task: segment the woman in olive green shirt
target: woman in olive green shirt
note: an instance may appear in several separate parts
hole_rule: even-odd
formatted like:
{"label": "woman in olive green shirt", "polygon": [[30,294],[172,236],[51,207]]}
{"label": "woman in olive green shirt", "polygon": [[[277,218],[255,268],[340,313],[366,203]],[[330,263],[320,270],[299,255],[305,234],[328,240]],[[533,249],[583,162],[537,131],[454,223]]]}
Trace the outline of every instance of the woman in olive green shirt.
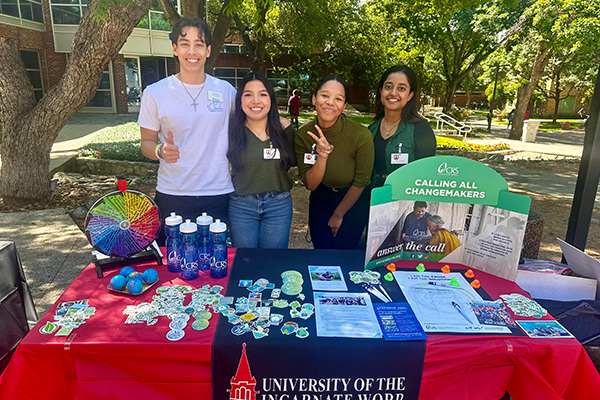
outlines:
{"label": "woman in olive green shirt", "polygon": [[240,248],[287,248],[293,211],[291,195],[292,182],[287,173],[290,167],[295,164],[295,154],[293,148],[293,130],[288,120],[279,117],[275,93],[270,82],[260,72],[252,72],[245,76],[238,89],[235,102],[235,111],[230,119],[229,146],[227,156],[231,164],[234,193],[230,195],[229,206],[229,214],[230,230],[233,246]]}
{"label": "woman in olive green shirt", "polygon": [[301,127],[296,134],[295,145],[299,173],[306,187],[311,190],[309,208],[309,227],[314,248],[321,249],[355,249],[368,220],[369,206],[369,197],[365,187],[369,184],[372,170],[374,154],[372,137],[368,129],[353,121],[346,119],[342,113],[348,102],[348,87],[340,77],[333,75],[324,78],[318,83],[312,99],[317,115],[317,119]]}

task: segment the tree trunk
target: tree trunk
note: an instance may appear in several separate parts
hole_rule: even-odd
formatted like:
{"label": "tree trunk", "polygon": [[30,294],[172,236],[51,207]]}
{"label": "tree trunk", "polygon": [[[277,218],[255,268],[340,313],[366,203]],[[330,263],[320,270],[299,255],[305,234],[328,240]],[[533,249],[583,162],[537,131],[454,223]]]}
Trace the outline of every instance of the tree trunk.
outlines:
{"label": "tree trunk", "polygon": [[159,6],[163,12],[168,22],[173,26],[181,17],[174,6],[170,1],[171,0],[157,0],[157,2]]}
{"label": "tree trunk", "polygon": [[559,106],[561,99],[561,91],[559,87],[560,83],[560,73],[557,73],[555,78],[554,85],[554,104],[553,121],[551,122],[555,123],[557,122],[557,118],[559,107]]}
{"label": "tree trunk", "polygon": [[199,5],[202,0],[181,0],[182,11],[181,15],[185,17],[197,17],[204,20],[204,15],[199,15],[199,11],[204,8]]}
{"label": "tree trunk", "polygon": [[443,108],[443,112],[446,113],[450,110],[451,110],[454,103],[454,99],[458,84],[457,80],[452,80],[447,83],[446,88],[446,95],[444,99]]}
{"label": "tree trunk", "polygon": [[205,66],[205,72],[206,72],[212,75],[217,58],[218,59],[221,49],[224,45],[225,39],[229,31],[230,26],[233,19],[233,14],[227,15],[225,9],[229,3],[229,0],[226,0],[223,4],[219,13],[216,24],[214,28],[212,38],[211,55],[208,59]]}
{"label": "tree trunk", "polygon": [[[60,130],[71,117],[91,100],[98,86],[104,69],[108,62],[115,57],[139,21],[148,11],[152,0],[135,0],[121,5],[112,5],[107,11],[107,19],[95,23],[89,13],[83,17],[73,42],[72,50],[63,76],[59,82],[44,95],[36,105],[32,89],[18,51],[17,42],[7,38],[0,38],[0,107],[3,141],[1,157],[2,163],[0,170],[0,194],[6,202],[21,202],[46,201],[50,196],[49,156],[52,145]],[[97,0],[90,4],[91,9],[97,8]]]}
{"label": "tree trunk", "polygon": [[531,76],[528,83],[519,87],[517,93],[517,101],[511,131],[509,135],[509,139],[516,140],[520,140],[523,132],[523,124],[528,105],[534,91],[549,61],[550,49],[544,46],[545,45],[540,42],[536,55],[532,69]]}

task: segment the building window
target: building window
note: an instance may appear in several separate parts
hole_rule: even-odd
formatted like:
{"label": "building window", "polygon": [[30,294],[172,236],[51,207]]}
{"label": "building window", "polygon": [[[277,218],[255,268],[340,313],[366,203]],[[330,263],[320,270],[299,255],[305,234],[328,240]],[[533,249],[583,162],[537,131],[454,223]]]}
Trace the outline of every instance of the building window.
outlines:
{"label": "building window", "polygon": [[250,72],[250,69],[234,68],[214,68],[214,77],[225,80],[230,83],[237,89],[239,84],[242,80],[244,76]]}
{"label": "building window", "polygon": [[[137,28],[149,29],[169,32],[172,30],[172,26],[168,21],[157,2],[154,1],[150,9],[148,14],[143,17],[138,24]],[[177,0],[170,0],[177,10],[178,9]]]}
{"label": "building window", "polygon": [[0,0],[0,14],[3,14],[27,20],[42,23],[44,23],[42,6],[41,1],[33,0]]}
{"label": "building window", "polygon": [[74,25],[78,25],[82,17],[86,11],[89,0],[51,0],[51,8],[53,23],[55,24]]}
{"label": "building window", "polygon": [[39,55],[38,51],[21,50],[20,54],[25,66],[29,78],[34,90],[36,101],[39,101],[42,97],[44,92],[43,87],[43,83]]}
{"label": "building window", "polygon": [[113,102],[112,98],[111,77],[109,66],[112,64],[110,62],[103,72],[103,74],[98,88],[94,96],[90,102],[85,107],[93,107],[112,108]]}
{"label": "building window", "polygon": [[289,84],[289,80],[286,74],[279,73],[272,69],[267,69],[267,74],[266,76],[273,86],[276,96],[282,98],[288,98],[290,95]]}
{"label": "building window", "polygon": [[567,113],[574,112],[575,110],[575,103],[576,97],[575,95],[571,95],[559,102],[559,112]]}

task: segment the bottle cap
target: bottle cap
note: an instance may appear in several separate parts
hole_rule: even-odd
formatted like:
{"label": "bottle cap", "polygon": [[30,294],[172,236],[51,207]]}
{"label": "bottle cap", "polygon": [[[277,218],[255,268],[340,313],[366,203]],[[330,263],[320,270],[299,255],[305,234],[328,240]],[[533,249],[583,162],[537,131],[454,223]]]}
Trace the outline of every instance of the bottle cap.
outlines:
{"label": "bottle cap", "polygon": [[221,233],[226,231],[227,229],[227,225],[224,223],[219,220],[221,219],[216,219],[215,222],[211,223],[210,226],[210,231],[213,233]]}
{"label": "bottle cap", "polygon": [[178,215],[177,216],[175,212],[171,212],[170,216],[166,218],[165,219],[165,224],[169,226],[173,226],[181,224],[183,221],[182,217]]}
{"label": "bottle cap", "polygon": [[185,223],[182,223],[180,226],[180,232],[183,233],[193,233],[197,232],[197,225],[189,220],[191,219],[186,219]]}
{"label": "bottle cap", "polygon": [[197,217],[196,221],[197,225],[209,225],[214,222],[212,216],[207,215],[207,213],[203,211],[202,215]]}

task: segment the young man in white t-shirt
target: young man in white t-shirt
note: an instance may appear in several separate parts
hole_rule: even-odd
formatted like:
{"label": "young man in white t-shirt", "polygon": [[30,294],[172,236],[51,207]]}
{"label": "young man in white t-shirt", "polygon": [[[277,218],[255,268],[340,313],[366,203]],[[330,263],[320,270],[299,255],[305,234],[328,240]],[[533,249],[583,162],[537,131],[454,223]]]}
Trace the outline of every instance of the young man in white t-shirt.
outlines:
{"label": "young man in white t-shirt", "polygon": [[[173,212],[193,220],[203,212],[227,222],[229,193],[233,192],[227,157],[229,115],[233,108],[236,92],[231,84],[204,73],[205,63],[211,52],[211,30],[205,22],[199,19],[186,17],[179,20],[173,27],[170,37],[173,44],[173,53],[180,66],[180,72],[148,86],[143,93],[138,122],[140,127],[142,152],[148,158],[160,161],[155,201],[159,207],[163,218]],[[164,242],[164,233],[160,233],[159,243]]]}

